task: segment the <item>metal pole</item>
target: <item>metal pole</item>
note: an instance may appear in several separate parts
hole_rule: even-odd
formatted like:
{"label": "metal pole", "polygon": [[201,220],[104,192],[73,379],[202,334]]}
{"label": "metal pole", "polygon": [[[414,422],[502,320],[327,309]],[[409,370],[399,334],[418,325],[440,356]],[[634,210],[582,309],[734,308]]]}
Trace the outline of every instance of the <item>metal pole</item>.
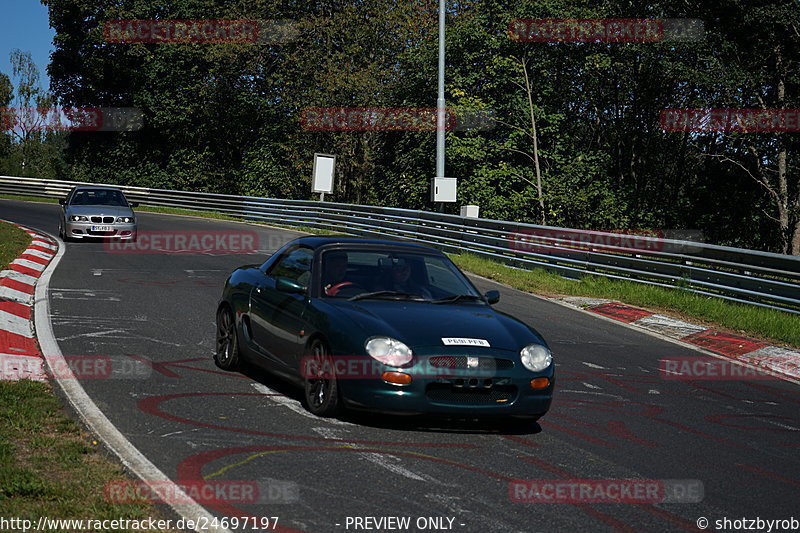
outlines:
{"label": "metal pole", "polygon": [[445,86],[444,80],[445,70],[445,0],[439,0],[439,40],[438,63],[438,87],[437,110],[436,173],[436,177],[445,177],[445,92],[444,94]]}

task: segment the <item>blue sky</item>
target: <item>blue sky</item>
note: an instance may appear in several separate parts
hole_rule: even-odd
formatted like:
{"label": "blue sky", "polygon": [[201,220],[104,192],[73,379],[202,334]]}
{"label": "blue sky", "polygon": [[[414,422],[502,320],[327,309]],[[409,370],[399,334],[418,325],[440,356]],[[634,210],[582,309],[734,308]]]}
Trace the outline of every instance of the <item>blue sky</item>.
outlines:
{"label": "blue sky", "polygon": [[11,77],[11,65],[9,59],[10,52],[15,48],[31,52],[34,61],[39,69],[41,78],[41,85],[45,90],[49,90],[49,79],[46,72],[46,68],[50,60],[49,56],[53,48],[52,42],[55,33],[49,26],[49,18],[47,8],[37,0],[0,0],[0,71]]}

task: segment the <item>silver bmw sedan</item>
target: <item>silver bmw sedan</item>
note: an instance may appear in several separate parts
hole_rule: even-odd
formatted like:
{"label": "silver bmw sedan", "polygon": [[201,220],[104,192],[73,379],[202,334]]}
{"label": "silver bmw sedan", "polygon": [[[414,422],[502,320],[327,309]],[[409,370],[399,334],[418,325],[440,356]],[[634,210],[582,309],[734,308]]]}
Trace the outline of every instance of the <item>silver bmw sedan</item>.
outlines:
{"label": "silver bmw sedan", "polygon": [[135,202],[128,202],[121,190],[113,187],[93,186],[86,185],[73,188],[66,198],[58,200],[62,207],[59,225],[59,236],[66,241],[74,239],[94,238],[130,240],[136,240],[137,223],[132,208],[139,205]]}

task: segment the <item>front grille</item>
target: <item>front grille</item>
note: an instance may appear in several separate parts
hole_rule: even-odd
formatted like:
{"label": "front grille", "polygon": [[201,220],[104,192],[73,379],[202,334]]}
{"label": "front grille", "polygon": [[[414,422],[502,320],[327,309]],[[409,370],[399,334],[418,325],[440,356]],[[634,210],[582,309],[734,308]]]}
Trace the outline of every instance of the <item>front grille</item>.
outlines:
{"label": "front grille", "polygon": [[91,216],[90,218],[91,222],[96,223],[110,224],[114,222],[114,217],[112,216]]}
{"label": "front grille", "polygon": [[[467,356],[435,356],[429,358],[429,364],[434,367],[456,369],[467,369]],[[479,361],[477,369],[484,370],[491,370],[496,369],[503,370],[513,368],[515,362],[505,359],[498,359],[491,357],[479,357]]]}
{"label": "front grille", "polygon": [[90,229],[88,231],[87,229],[87,234],[93,236],[112,236],[116,234],[116,230],[106,231],[94,231]]}
{"label": "front grille", "polygon": [[463,405],[487,405],[506,404],[510,403],[515,399],[517,392],[516,386],[510,385],[498,386],[487,388],[454,387],[449,384],[443,384],[435,383],[429,385],[426,390],[426,395],[429,400],[437,403]]}

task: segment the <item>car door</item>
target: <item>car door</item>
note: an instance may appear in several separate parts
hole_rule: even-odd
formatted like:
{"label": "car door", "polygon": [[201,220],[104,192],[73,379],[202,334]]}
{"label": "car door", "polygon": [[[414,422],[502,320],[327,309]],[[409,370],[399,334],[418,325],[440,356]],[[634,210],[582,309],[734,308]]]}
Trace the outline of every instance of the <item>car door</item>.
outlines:
{"label": "car door", "polygon": [[302,351],[303,337],[301,331],[305,329],[305,314],[308,303],[308,291],[301,293],[289,293],[276,289],[276,278],[283,277],[307,287],[310,280],[314,252],[311,248],[300,246],[286,251],[280,259],[274,263],[251,292],[251,320],[253,327],[253,340],[270,360],[290,369],[295,369]]}

